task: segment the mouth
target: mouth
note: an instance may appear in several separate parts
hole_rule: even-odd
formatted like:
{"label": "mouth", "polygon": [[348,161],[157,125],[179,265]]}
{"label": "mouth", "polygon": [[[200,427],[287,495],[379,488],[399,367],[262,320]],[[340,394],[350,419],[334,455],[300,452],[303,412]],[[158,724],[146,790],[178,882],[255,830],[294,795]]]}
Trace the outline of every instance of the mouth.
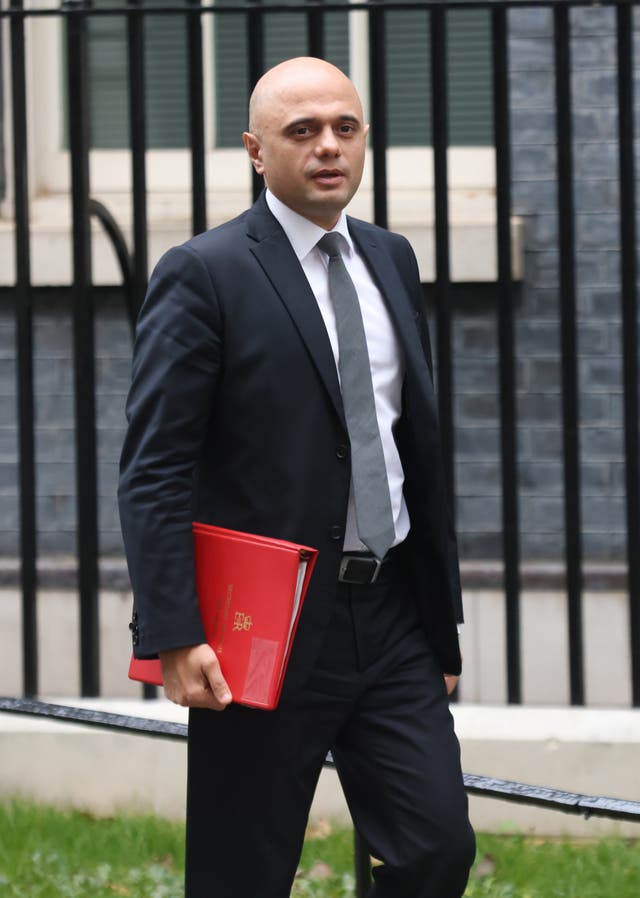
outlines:
{"label": "mouth", "polygon": [[342,182],[345,178],[345,173],[339,169],[323,169],[312,174],[312,179],[317,183],[328,185],[334,185]]}

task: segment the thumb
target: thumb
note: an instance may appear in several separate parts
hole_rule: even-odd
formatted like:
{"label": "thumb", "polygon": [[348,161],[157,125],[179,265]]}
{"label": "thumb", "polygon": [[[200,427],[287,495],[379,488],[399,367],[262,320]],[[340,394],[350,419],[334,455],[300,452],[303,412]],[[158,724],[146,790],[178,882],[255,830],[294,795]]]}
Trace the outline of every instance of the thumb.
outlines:
{"label": "thumb", "polygon": [[232,696],[231,691],[222,673],[218,659],[214,651],[211,649],[211,657],[202,663],[202,672],[215,699],[222,705],[228,705],[232,700]]}

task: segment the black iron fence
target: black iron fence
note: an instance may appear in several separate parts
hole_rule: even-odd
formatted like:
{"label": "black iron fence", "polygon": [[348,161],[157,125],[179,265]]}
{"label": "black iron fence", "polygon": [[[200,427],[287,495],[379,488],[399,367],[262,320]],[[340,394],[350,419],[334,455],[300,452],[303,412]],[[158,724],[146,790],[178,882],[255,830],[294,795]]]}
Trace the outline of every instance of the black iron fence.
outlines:
{"label": "black iron fence", "polygon": [[[5,93],[9,100],[15,242],[15,285],[8,291],[15,310],[16,332],[21,584],[23,624],[24,694],[38,694],[36,469],[34,443],[33,307],[29,174],[30,148],[25,27],[40,16],[56,16],[65,24],[67,133],[71,176],[73,252],[72,301],[76,447],[77,555],[82,693],[99,694],[99,603],[95,369],[90,219],[98,216],[118,252],[131,321],[144,296],[148,270],[147,154],[144,29],[155,15],[174,16],[185,23],[187,38],[188,107],[192,232],[207,228],[204,20],[212,16],[241,16],[246,24],[248,85],[253,84],[265,68],[265,16],[301,11],[307,20],[307,53],[324,55],[322,20],[329,10],[367,16],[368,76],[373,172],[373,219],[383,227],[389,222],[387,173],[389,138],[387,15],[420,11],[427,21],[434,198],[434,279],[424,287],[434,314],[440,409],[450,494],[456,495],[454,460],[456,444],[454,362],[451,332],[458,286],[451,278],[449,166],[449,97],[451,73],[445,48],[451,11],[484,9],[489,15],[493,138],[495,169],[497,275],[491,293],[498,336],[500,481],[503,584],[505,592],[508,700],[521,701],[521,517],[518,467],[517,362],[514,335],[515,288],[512,235],[513,198],[509,18],[516,11],[546,9],[552,28],[557,234],[560,330],[564,561],[568,616],[571,703],[584,703],[584,666],[582,603],[585,564],[581,521],[579,352],[577,344],[576,211],[572,102],[572,11],[590,5],[575,0],[480,0],[352,3],[244,4],[204,6],[194,0],[172,6],[134,3],[92,9],[88,2],[69,0],[58,9],[26,9],[21,0],[13,0],[1,11],[10,57],[10,82]],[[637,251],[634,155],[634,1],[603,2],[598,5],[612,8],[615,24],[616,131],[611,136],[617,149],[618,233],[615,238],[620,264],[621,359],[624,442],[625,564],[633,705],[640,705],[640,456],[638,438],[638,352]],[[117,223],[103,205],[92,199],[90,168],[90,109],[88,69],[88,23],[94,16],[126,19],[128,110],[132,196],[132,248],[129,254]],[[253,195],[262,188],[254,177]]]}
{"label": "black iron fence", "polygon": [[[503,800],[590,818],[595,817],[640,823],[640,802],[626,799],[587,795],[518,782],[464,773],[464,785],[468,794]],[[85,708],[52,704],[26,699],[0,698],[0,712],[37,717],[67,723],[75,723],[108,731],[134,734],[175,741],[185,741],[187,737],[187,724],[137,717]],[[366,898],[372,881],[371,860],[366,843],[354,829],[354,848],[355,898]],[[334,762],[330,752],[325,759],[325,767],[334,768]]]}

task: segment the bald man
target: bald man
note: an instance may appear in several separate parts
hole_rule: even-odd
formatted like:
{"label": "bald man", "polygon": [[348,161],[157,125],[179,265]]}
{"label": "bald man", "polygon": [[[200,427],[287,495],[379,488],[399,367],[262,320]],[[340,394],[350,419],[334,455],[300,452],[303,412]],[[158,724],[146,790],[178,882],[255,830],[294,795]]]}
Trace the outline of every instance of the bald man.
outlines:
{"label": "bald man", "polygon": [[[456,624],[462,620],[457,554],[447,509],[428,337],[415,258],[406,240],[343,213],[362,179],[367,129],[355,87],[336,67],[315,58],[297,58],[278,65],[262,76],[251,97],[249,131],[243,135],[246,151],[267,188],[255,205],[241,216],[168,252],[156,267],[138,323],[119,493],[122,525],[134,594],[133,640],[136,657],[161,657],[166,696],[189,709],[186,898],[285,898],[290,894],[315,785],[330,748],[356,827],[381,865],[375,867],[371,898],[461,898],[475,851],[447,694],[461,670]],[[234,703],[213,649],[206,644],[195,593],[191,523],[194,519],[314,546],[319,554],[296,636],[279,708],[268,713]],[[343,325],[336,318],[337,291],[328,274],[330,256],[346,275],[347,293],[360,311],[363,349],[352,352],[357,378],[367,379],[378,432],[379,474],[358,474],[357,503],[352,472],[365,470],[340,383],[353,376],[338,366]],[[385,497],[388,548],[372,550],[363,522],[361,480],[367,490]],[[330,232],[331,249],[317,244]]]}

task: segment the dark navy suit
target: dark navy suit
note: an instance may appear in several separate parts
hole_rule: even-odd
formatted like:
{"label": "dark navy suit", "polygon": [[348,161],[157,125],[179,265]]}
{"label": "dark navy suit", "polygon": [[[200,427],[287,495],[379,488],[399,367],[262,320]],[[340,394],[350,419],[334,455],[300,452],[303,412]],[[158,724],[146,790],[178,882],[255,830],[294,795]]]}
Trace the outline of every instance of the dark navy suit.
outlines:
{"label": "dark navy suit", "polygon": [[[406,804],[406,788],[428,809],[428,826],[416,810],[416,842],[428,841],[425,826],[435,840],[426,863],[453,841],[459,883],[433,872],[432,885],[400,886],[381,871],[376,887],[380,896],[456,898],[470,861],[471,841],[442,674],[461,670],[455,621],[462,618],[457,555],[447,507],[428,340],[415,258],[405,238],[349,218],[349,230],[386,302],[404,355],[403,411],[395,435],[405,474],[405,496],[412,529],[377,587],[348,587],[337,584],[350,484],[349,444],[333,355],[318,305],[286,236],[262,198],[243,215],[168,252],[156,267],[138,323],[119,495],[121,516],[135,603],[134,651],[138,657],[204,641],[194,586],[191,527],[193,519],[315,546],[320,551],[291,656],[280,709],[272,714],[232,706],[224,712],[191,712],[187,869],[187,898],[279,898],[287,894],[315,781],[329,745],[340,756],[339,741],[349,729],[341,772],[358,827],[391,866],[416,868],[406,882],[429,882],[416,856],[391,851],[390,836],[377,833],[375,817]],[[425,764],[412,756],[411,719],[429,719],[416,743],[437,734],[429,750],[433,775],[413,784],[380,780],[380,806],[365,799],[393,744],[393,769]],[[408,697],[407,710],[388,747],[367,753],[385,727],[376,716],[358,733],[353,709],[363,710],[381,681],[394,709]],[[401,814],[392,831],[409,831],[408,819]],[[220,859],[211,857],[211,845],[219,847]],[[243,825],[232,824],[235,807]]]}

